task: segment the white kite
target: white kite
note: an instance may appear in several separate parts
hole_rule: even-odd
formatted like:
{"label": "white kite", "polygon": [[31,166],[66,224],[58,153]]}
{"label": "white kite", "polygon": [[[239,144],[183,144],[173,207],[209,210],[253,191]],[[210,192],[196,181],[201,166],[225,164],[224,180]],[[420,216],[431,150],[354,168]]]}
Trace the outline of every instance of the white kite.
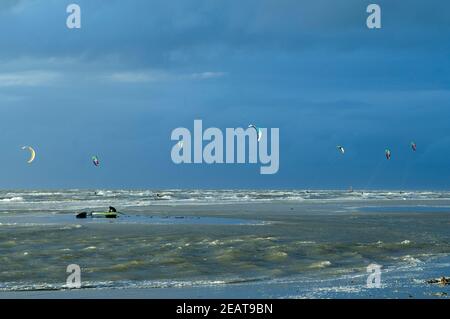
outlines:
{"label": "white kite", "polygon": [[23,145],[22,150],[24,150],[28,149],[30,152],[30,157],[28,161],[26,162],[30,164],[34,161],[36,154],[35,150],[30,146],[24,146]]}
{"label": "white kite", "polygon": [[249,128],[254,128],[256,130],[257,134],[257,141],[259,142],[262,136],[262,130],[254,125],[252,124],[247,127]]}

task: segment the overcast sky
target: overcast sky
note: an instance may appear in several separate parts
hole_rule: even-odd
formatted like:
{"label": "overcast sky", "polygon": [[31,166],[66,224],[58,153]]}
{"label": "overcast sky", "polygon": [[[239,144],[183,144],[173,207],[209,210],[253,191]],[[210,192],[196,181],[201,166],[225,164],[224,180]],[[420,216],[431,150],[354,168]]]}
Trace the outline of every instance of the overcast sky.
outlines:
{"label": "overcast sky", "polygon": [[[450,189],[450,2],[440,1],[280,0],[182,0],[178,1],[116,0],[1,0],[0,8],[0,187],[5,188],[300,188],[387,188]],[[280,128],[280,171],[274,175],[259,175],[259,165],[175,165],[171,159],[170,131],[181,126],[192,129],[194,119],[202,119],[204,127],[245,127],[250,123],[269,128]],[[366,6],[374,1],[382,7],[382,30],[369,30],[366,26]],[[82,29],[72,31],[66,27],[66,6],[73,2],[80,4],[82,12]],[[37,157],[32,165],[25,164],[28,154],[20,149],[23,144],[36,147]],[[100,158],[101,167],[93,167],[90,157],[95,154]],[[392,161],[385,161],[384,150],[388,147],[392,152]],[[336,150],[338,143],[346,148],[344,157]],[[409,146],[413,139],[419,148],[414,154]]]}

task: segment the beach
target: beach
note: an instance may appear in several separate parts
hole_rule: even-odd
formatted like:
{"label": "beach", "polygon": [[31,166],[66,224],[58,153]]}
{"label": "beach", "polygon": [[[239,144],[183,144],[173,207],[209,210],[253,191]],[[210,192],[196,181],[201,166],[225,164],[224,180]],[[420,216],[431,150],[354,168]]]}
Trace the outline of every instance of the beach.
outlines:
{"label": "beach", "polygon": [[[2,270],[0,274],[0,298],[447,298],[449,287],[425,283],[430,279],[450,275],[450,234],[449,230],[450,193],[425,191],[368,191],[244,190],[51,190],[28,191],[11,190],[0,192],[0,245]],[[121,213],[117,219],[75,219],[76,212],[106,210],[111,204]],[[70,263],[81,267],[81,289],[67,289],[67,267]],[[372,289],[367,286],[367,267],[372,264],[381,265],[381,287]]]}

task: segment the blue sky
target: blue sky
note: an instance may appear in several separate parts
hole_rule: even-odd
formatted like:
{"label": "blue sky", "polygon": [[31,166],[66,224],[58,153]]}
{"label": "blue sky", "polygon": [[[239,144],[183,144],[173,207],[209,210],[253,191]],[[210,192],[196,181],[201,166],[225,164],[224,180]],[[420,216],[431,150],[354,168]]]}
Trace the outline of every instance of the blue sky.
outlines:
{"label": "blue sky", "polygon": [[[0,187],[5,188],[255,188],[382,188],[449,189],[450,169],[450,25],[448,1],[343,1],[255,0],[236,1],[186,0],[180,1],[108,0],[2,0],[0,7]],[[280,171],[274,175],[259,175],[259,165],[174,165],[170,157],[170,132],[178,126],[192,128],[194,119],[202,119],[204,127],[245,127],[252,122],[264,127],[280,127]],[[373,2],[380,4],[382,9],[382,30],[369,30],[366,26],[366,6]],[[82,29],[69,31],[66,26],[66,6],[74,1],[82,8]],[[27,154],[19,148],[23,145],[34,145],[38,154],[33,165],[26,165]],[[101,167],[95,168],[89,159],[94,153],[100,157]],[[392,161],[384,160],[385,147],[392,149]],[[336,144],[345,145],[346,153],[343,157],[335,149]],[[418,150],[412,154],[409,145],[412,139],[417,142]]]}

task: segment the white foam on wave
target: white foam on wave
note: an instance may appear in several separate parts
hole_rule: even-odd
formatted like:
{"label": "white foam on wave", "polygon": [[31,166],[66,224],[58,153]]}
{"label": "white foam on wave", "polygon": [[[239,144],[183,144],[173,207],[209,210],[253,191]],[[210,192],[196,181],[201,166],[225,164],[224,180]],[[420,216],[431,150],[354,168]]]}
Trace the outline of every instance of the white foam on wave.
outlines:
{"label": "white foam on wave", "polygon": [[[109,205],[118,206],[122,208],[137,206],[160,205],[187,205],[191,204],[200,205],[246,203],[284,202],[295,203],[299,202],[324,203],[370,201],[407,200],[425,200],[429,202],[436,200],[450,200],[450,192],[390,191],[356,191],[316,190],[312,191],[304,190],[158,190],[100,190],[56,190],[26,191],[20,190],[16,192],[12,191],[0,192],[0,204],[8,208],[13,205],[26,210],[71,210],[106,207]],[[160,198],[156,198],[156,194],[161,194]]]}
{"label": "white foam on wave", "polygon": [[319,261],[321,262],[317,262],[310,265],[310,268],[325,268],[331,266],[331,262],[329,261]]}
{"label": "white foam on wave", "polygon": [[36,196],[52,196],[65,195],[65,193],[61,192],[32,192],[28,193],[23,193],[23,195]]}
{"label": "white foam on wave", "polygon": [[0,199],[0,202],[14,202],[23,201],[24,199],[23,197],[19,196],[15,196],[13,197]]}
{"label": "white foam on wave", "polygon": [[[224,285],[230,281],[224,280],[190,280],[182,281],[174,280],[130,281],[124,280],[122,281],[83,281],[80,289],[87,288],[106,289],[115,288],[113,289],[148,288],[171,288],[215,286]],[[66,284],[44,283],[8,282],[10,283],[0,283],[0,291],[38,291],[36,290],[46,291],[65,290],[70,288]]]}
{"label": "white foam on wave", "polygon": [[312,245],[317,243],[314,241],[299,241],[297,242],[296,243],[296,244],[305,245]]}
{"label": "white foam on wave", "polygon": [[96,191],[95,194],[95,195],[100,196],[108,196],[113,194],[112,191],[108,191],[98,190],[100,191]]}
{"label": "white foam on wave", "polygon": [[416,265],[422,263],[422,261],[417,258],[413,257],[409,255],[408,255],[401,257],[401,260],[413,265]]}

